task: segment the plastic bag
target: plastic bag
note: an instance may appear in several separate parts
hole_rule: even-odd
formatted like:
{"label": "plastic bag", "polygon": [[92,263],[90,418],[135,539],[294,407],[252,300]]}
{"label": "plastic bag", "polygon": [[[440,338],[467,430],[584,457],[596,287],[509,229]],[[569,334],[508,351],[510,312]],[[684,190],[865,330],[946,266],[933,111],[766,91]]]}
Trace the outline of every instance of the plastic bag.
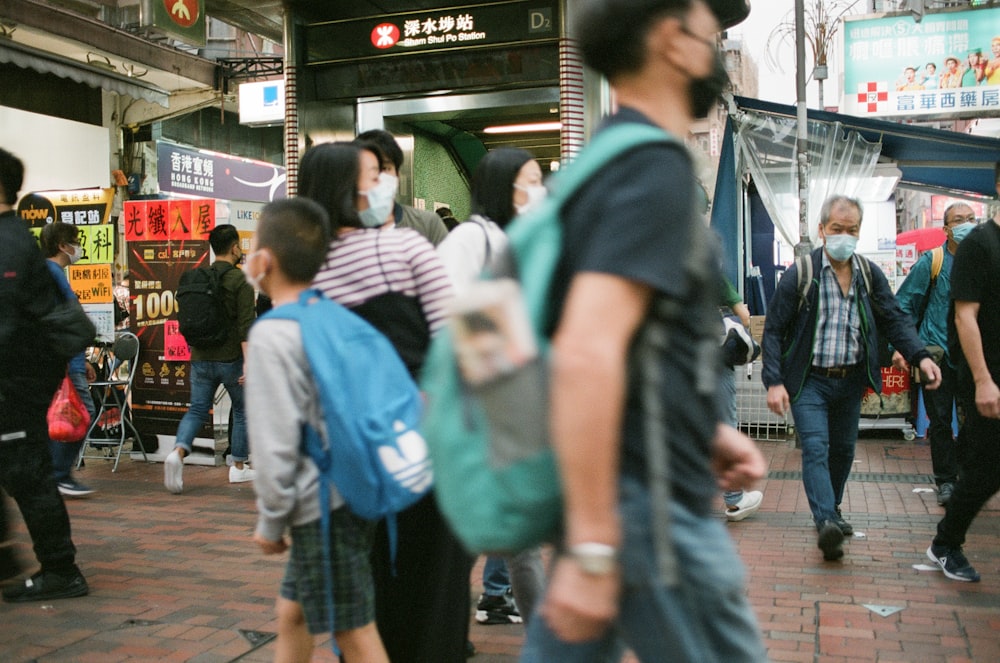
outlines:
{"label": "plastic bag", "polygon": [[68,374],[67,374],[57,390],[48,410],[47,417],[50,439],[61,442],[74,442],[84,439],[90,424],[90,415],[74,386]]}

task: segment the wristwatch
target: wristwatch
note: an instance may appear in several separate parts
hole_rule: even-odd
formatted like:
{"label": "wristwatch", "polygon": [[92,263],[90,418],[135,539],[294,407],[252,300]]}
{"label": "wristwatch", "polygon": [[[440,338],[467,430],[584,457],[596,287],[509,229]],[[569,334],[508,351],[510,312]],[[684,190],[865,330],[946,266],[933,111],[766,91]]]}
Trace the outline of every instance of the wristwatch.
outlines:
{"label": "wristwatch", "polygon": [[582,542],[569,547],[567,551],[568,556],[575,560],[583,572],[590,575],[607,575],[618,569],[618,551],[611,545],[595,542]]}

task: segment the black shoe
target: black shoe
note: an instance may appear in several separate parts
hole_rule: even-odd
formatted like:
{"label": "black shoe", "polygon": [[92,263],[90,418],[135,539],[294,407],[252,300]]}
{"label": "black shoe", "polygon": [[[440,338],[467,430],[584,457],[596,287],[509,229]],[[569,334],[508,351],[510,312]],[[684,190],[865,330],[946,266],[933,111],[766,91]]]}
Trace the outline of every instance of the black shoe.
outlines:
{"label": "black shoe", "polygon": [[955,580],[967,582],[979,582],[980,574],[971,566],[960,548],[949,548],[945,546],[940,546],[932,544],[927,550],[927,556],[940,567],[946,577]]}
{"label": "black shoe", "polygon": [[825,561],[835,561],[843,558],[843,551],[842,546],[844,539],[844,534],[839,526],[834,521],[826,520],[821,523],[818,527],[818,546],[821,550]]}
{"label": "black shoe", "polygon": [[837,516],[834,522],[838,526],[845,537],[853,535],[854,531],[853,526],[842,517],[841,509],[838,505],[835,510]]}
{"label": "black shoe", "polygon": [[939,506],[944,506],[948,503],[952,496],[954,491],[954,484],[950,482],[946,482],[939,485],[938,491],[937,502]]}
{"label": "black shoe", "polygon": [[493,612],[497,612],[508,615],[519,616],[520,613],[512,596],[509,591],[502,595],[490,595],[484,594],[480,596],[477,606],[477,611]]}
{"label": "black shoe", "polygon": [[471,641],[467,640],[466,642],[465,653],[466,658],[471,658],[475,656],[477,652],[475,646]]}
{"label": "black shoe", "polygon": [[88,595],[89,590],[86,580],[77,569],[73,574],[68,576],[63,576],[50,572],[39,572],[27,579],[21,584],[5,589],[2,593],[3,601],[12,603],[70,598]]}
{"label": "black shoe", "polygon": [[486,625],[519,623],[523,621],[515,602],[509,591],[502,595],[481,595],[477,605],[475,618],[478,623]]}

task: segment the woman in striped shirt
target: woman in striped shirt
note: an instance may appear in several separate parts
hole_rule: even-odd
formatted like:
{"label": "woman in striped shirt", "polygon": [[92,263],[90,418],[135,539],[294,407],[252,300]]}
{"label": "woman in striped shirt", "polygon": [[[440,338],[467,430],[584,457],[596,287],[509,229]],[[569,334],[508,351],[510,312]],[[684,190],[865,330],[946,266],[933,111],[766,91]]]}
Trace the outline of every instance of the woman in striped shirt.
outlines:
{"label": "woman in striped shirt", "polygon": [[[393,227],[392,212],[398,183],[394,176],[380,172],[381,156],[377,147],[370,144],[327,143],[316,146],[304,153],[300,168],[300,194],[319,203],[329,214],[333,236],[327,256],[313,284],[329,297],[359,314],[389,338],[413,376],[417,380],[432,334],[445,324],[448,306],[453,295],[449,277],[433,246],[415,230]],[[376,623],[389,657],[394,663],[426,661],[464,663],[470,605],[470,576],[473,560],[450,531],[431,494],[397,516],[398,542],[394,566],[388,555],[388,538],[384,523],[378,526],[371,559],[376,591]]]}

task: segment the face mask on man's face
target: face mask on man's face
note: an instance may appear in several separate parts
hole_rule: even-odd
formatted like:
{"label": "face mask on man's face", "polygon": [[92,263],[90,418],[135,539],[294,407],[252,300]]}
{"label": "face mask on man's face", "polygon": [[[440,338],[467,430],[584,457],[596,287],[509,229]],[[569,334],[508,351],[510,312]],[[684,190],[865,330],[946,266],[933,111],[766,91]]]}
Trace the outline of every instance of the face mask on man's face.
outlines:
{"label": "face mask on man's face", "polygon": [[961,243],[964,239],[977,225],[975,222],[966,222],[952,227],[951,230],[952,238],[956,244]]}
{"label": "face mask on man's face", "polygon": [[858,238],[852,235],[846,234],[833,234],[825,236],[825,246],[830,258],[839,262],[844,262],[851,258],[855,251],[858,242]]}
{"label": "face mask on man's face", "polygon": [[730,84],[729,78],[722,55],[717,49],[713,47],[714,55],[713,70],[705,77],[693,79],[689,86],[692,113],[695,119],[705,118],[711,110],[720,100],[722,94]]}

